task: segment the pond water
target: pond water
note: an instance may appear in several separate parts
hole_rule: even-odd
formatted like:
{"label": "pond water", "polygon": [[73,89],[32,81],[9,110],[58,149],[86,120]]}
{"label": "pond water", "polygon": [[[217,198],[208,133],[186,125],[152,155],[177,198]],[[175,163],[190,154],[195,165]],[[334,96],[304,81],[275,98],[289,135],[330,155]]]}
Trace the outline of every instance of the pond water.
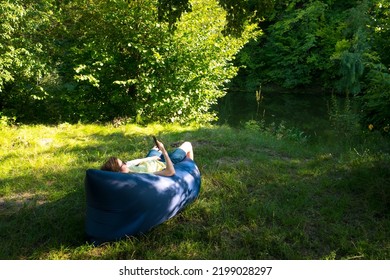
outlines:
{"label": "pond water", "polygon": [[255,92],[230,92],[223,98],[220,101],[217,108],[219,119],[218,124],[227,124],[234,127],[238,127],[243,125],[250,120],[264,121],[267,126],[273,124],[278,125],[283,122],[287,128],[292,128],[300,130],[310,137],[322,136],[328,132],[331,128],[329,120],[329,108],[331,101],[331,95],[329,94],[314,92],[307,93],[261,92],[261,100],[258,104]]}

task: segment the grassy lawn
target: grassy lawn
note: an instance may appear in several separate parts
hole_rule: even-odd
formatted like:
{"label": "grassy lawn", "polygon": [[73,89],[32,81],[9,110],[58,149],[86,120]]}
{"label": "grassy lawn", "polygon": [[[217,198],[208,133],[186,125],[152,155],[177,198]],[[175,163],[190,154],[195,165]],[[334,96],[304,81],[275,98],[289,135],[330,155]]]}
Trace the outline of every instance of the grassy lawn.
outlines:
{"label": "grassy lawn", "polygon": [[[369,142],[354,145],[346,143],[322,145],[284,139],[252,129],[235,129],[224,126],[184,127],[173,125],[151,125],[144,127],[133,125],[114,126],[61,124],[57,126],[38,126],[0,127],[0,259],[390,259],[390,161],[388,142],[374,145]],[[98,168],[108,156],[113,155],[126,159],[144,156],[152,143],[151,134],[157,134],[168,148],[170,143],[187,140],[193,142],[196,161],[202,174],[202,188],[198,200],[174,218],[143,235],[95,247],[84,240],[85,198],[83,182],[86,168]]]}

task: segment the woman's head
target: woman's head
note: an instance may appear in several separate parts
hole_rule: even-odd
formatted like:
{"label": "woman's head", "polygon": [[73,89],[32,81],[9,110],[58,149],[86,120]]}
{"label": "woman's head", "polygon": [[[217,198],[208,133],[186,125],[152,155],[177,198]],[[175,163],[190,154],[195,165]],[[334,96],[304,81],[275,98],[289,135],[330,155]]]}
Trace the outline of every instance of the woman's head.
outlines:
{"label": "woman's head", "polygon": [[116,157],[111,157],[102,165],[101,170],[107,171],[118,172],[128,172],[128,167],[127,169],[126,163]]}

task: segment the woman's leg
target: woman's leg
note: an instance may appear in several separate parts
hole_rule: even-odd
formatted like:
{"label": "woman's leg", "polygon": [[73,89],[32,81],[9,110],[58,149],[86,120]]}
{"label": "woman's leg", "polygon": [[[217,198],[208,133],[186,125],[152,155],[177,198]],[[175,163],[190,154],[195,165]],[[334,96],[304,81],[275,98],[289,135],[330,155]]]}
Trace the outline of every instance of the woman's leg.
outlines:
{"label": "woman's leg", "polygon": [[194,155],[192,145],[190,142],[187,141],[183,143],[179,148],[183,150],[184,151],[185,151],[187,157],[188,157],[193,160],[194,159]]}
{"label": "woman's leg", "polygon": [[192,161],[194,157],[193,153],[192,144],[189,142],[184,142],[181,146],[177,148],[172,152],[169,153],[169,156],[171,160],[174,164],[176,164],[182,161],[186,158],[192,159]]}

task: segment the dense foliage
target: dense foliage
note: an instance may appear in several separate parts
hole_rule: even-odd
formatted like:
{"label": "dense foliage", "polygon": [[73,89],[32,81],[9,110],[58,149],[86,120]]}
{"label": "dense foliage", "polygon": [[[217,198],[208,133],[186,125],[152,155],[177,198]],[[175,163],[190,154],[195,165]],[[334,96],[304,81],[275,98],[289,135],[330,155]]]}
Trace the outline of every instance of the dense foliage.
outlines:
{"label": "dense foliage", "polygon": [[226,12],[214,0],[203,0],[191,1],[191,6],[173,0],[172,5],[165,6],[164,1],[150,0],[138,0],[130,1],[120,0],[100,1],[96,0],[54,1],[15,1],[1,0],[0,7],[2,16],[0,54],[1,64],[0,79],[1,103],[0,112],[5,115],[15,116],[21,121],[82,121],[110,120],[117,117],[124,117],[139,121],[208,121],[214,117],[209,108],[224,94],[225,84],[236,74],[237,69],[231,62],[235,55],[248,40],[256,36],[255,25],[244,25],[240,36],[223,35],[226,25]]}
{"label": "dense foliage", "polygon": [[[239,1],[225,0],[131,0],[75,0],[71,1],[43,0],[0,0],[0,115],[16,118],[23,122],[102,121],[118,118],[140,122],[157,121],[171,122],[210,121],[216,117],[210,108],[226,93],[226,88],[239,86],[253,92],[261,85],[277,85],[287,89],[300,89],[312,86],[357,99],[361,105],[361,119],[365,126],[388,134],[390,129],[390,47],[389,0],[288,0],[243,0]],[[236,75],[240,66],[244,66],[233,83],[229,83]]]}
{"label": "dense foliage", "polygon": [[267,17],[259,24],[265,33],[256,40],[251,41],[240,54],[239,63],[247,66],[240,73],[239,78],[235,80],[235,86],[245,87],[253,92],[261,85],[277,85],[287,89],[300,89],[308,87],[322,88],[332,92],[358,98],[362,105],[362,120],[365,125],[376,128],[385,133],[389,132],[390,117],[389,78],[390,61],[389,56],[389,0],[375,0],[353,1],[327,0],[313,0],[307,1],[292,0],[288,1],[278,1],[273,13]]}

